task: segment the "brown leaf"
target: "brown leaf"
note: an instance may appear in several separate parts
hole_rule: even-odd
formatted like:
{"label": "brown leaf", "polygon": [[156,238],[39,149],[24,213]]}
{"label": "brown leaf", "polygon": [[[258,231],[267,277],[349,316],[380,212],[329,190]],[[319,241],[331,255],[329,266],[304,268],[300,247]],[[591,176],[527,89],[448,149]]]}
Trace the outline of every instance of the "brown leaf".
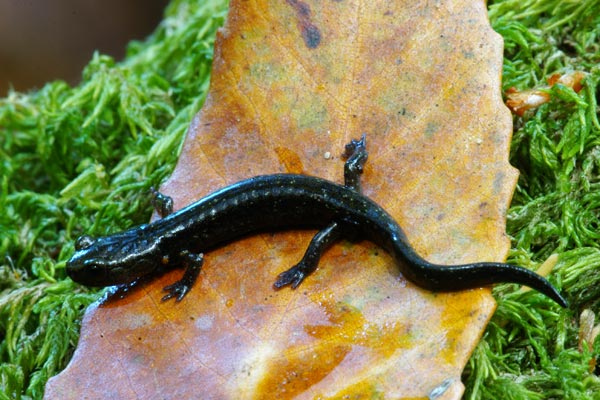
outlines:
{"label": "brown leaf", "polygon": [[583,79],[588,75],[584,72],[580,71],[573,71],[563,74],[552,74],[547,80],[549,86],[546,86],[532,89],[528,89],[520,91],[514,87],[509,88],[506,92],[506,105],[515,115],[523,116],[527,110],[534,109],[550,101],[551,98],[548,89],[556,84],[561,84],[571,88],[577,93],[582,89]]}
{"label": "brown leaf", "polygon": [[[342,146],[367,131],[370,156],[363,179],[364,192],[397,217],[417,251],[431,261],[449,264],[504,259],[509,244],[504,233],[504,214],[518,174],[507,163],[511,118],[499,95],[503,42],[489,27],[484,1],[431,2],[395,1],[233,1],[225,28],[218,34],[210,93],[202,110],[192,123],[176,171],[161,191],[174,196],[177,209],[223,186],[255,175],[279,172],[305,173],[343,182]],[[388,254],[369,242],[340,242],[325,254],[318,269],[296,290],[271,288],[276,276],[299,260],[314,232],[290,231],[252,236],[209,252],[198,282],[182,303],[161,302],[162,287],[178,279],[183,271],[174,271],[123,298],[90,307],[83,322],[80,344],[68,368],[48,384],[46,398],[270,398],[285,399],[374,398],[459,398],[462,391],[461,371],[495,306],[488,289],[441,294],[419,289],[404,279]]]}

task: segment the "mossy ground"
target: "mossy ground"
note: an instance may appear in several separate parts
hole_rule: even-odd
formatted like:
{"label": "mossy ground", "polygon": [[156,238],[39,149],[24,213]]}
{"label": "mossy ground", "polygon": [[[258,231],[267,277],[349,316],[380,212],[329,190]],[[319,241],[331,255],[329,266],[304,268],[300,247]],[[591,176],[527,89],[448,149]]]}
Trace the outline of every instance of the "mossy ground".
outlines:
{"label": "mossy ground", "polygon": [[[152,210],[147,195],[149,187],[158,184],[171,173],[188,124],[200,107],[207,91],[215,31],[225,20],[227,0],[173,1],[167,9],[162,23],[148,40],[131,44],[125,61],[117,63],[107,56],[95,55],[83,72],[81,84],[72,88],[62,82],[51,82],[38,91],[26,94],[12,93],[0,101],[0,351],[0,399],[42,398],[45,381],[65,367],[78,340],[79,324],[85,307],[99,297],[99,293],[74,284],[64,274],[65,261],[73,250],[74,239],[83,232],[103,235],[147,220]],[[599,1],[508,0],[489,3],[489,13],[493,28],[505,38],[504,89],[513,86],[524,89],[542,86],[550,74],[578,70],[589,73],[579,94],[560,84],[549,90],[553,101],[516,119],[510,162],[522,172],[509,214],[507,230],[513,241],[509,261],[535,269],[554,253],[559,259],[550,277],[567,295],[572,307],[564,311],[540,294],[520,291],[513,285],[500,285],[494,290],[499,307],[463,374],[467,399],[600,399],[600,382],[594,362],[600,351],[600,339],[582,344],[578,319],[585,308],[598,313],[600,298],[600,131],[597,102],[600,73],[600,5]]]}

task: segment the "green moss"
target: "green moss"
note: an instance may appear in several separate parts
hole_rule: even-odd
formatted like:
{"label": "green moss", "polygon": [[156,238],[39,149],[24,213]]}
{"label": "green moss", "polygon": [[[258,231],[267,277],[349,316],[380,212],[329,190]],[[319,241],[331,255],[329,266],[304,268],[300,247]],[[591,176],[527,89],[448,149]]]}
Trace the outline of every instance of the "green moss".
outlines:
{"label": "green moss", "polygon": [[[73,87],[55,81],[30,94],[11,93],[0,101],[0,218],[0,399],[41,398],[46,380],[66,366],[77,342],[82,312],[99,295],[65,279],[65,260],[73,251],[73,239],[83,232],[103,235],[147,220],[151,211],[147,194],[148,187],[160,183],[173,169],[188,124],[201,105],[207,90],[215,31],[225,21],[226,0],[174,1],[167,8],[163,22],[148,40],[131,44],[125,61],[117,63],[107,56],[96,54],[84,71],[80,85]],[[561,85],[549,90],[553,101],[516,119],[511,161],[522,173],[508,217],[508,232],[514,241],[509,260],[534,269],[553,253],[560,255],[551,279],[565,291],[573,307],[563,311],[541,294],[517,291],[515,285],[500,285],[494,290],[499,307],[463,374],[468,399],[600,399],[600,381],[590,368],[600,349],[600,339],[589,347],[578,348],[578,317],[585,307],[598,312],[600,293],[600,186],[600,127],[597,107],[600,52],[600,5],[597,1],[509,0],[489,4],[491,24],[506,39],[503,86],[525,89],[543,85],[549,75],[577,69],[589,73],[579,94]]]}
{"label": "green moss", "polygon": [[0,291],[0,399],[41,398],[46,380],[65,367],[76,345],[83,311],[99,294],[74,284],[64,274],[65,259],[73,252],[73,241],[80,233],[104,234],[146,221],[152,211],[148,201],[148,189],[168,176],[174,166],[187,127],[202,103],[207,90],[215,33],[226,15],[226,1],[174,1],[170,5],[161,24],[153,35],[143,43],[131,43],[125,62],[116,63],[109,57],[96,54],[83,72],[82,81],[76,88],[61,82],[51,82],[39,91],[27,94],[11,93],[0,102]]}
{"label": "green moss", "polygon": [[600,3],[596,1],[547,1],[509,0],[494,2],[488,6],[492,27],[505,39],[503,87],[525,89],[547,85],[546,80],[552,74],[578,70],[589,73],[579,94],[561,84],[549,89],[552,101],[516,119],[511,151],[511,162],[521,173],[517,189],[508,213],[507,231],[513,240],[509,261],[535,269],[552,254],[557,252],[559,260],[550,278],[565,292],[571,304],[571,310],[562,310],[538,293],[516,291],[514,285],[500,285],[494,289],[498,302],[498,308],[462,377],[466,385],[465,399],[600,399],[600,381],[593,368],[600,344],[598,339],[592,349],[578,349],[579,315],[585,307],[598,313],[600,297],[600,127],[597,107],[600,53]]}

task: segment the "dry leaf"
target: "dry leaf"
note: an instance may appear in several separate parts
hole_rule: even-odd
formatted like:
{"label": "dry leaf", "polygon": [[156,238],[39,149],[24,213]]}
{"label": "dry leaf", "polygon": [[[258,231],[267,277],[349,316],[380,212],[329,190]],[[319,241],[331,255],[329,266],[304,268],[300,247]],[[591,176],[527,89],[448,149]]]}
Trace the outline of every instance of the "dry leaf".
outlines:
{"label": "dry leaf", "polygon": [[[585,309],[581,312],[579,322],[578,347],[580,352],[582,352],[586,349],[592,351],[594,344],[594,342],[600,332],[600,324],[595,325],[595,313],[589,309]],[[596,368],[596,358],[592,357],[589,362],[589,370],[591,374]]]}
{"label": "dry leaf", "polygon": [[[398,219],[417,251],[432,262],[451,264],[504,259],[509,245],[504,233],[504,214],[518,174],[507,164],[511,118],[500,97],[502,39],[489,28],[484,1],[262,1],[233,0],[226,25],[217,39],[210,92],[204,108],[192,122],[177,169],[161,191],[174,196],[177,209],[223,186],[254,175],[281,172],[305,173],[343,182],[343,162],[339,156],[345,143],[366,131],[370,156],[363,179],[363,190]],[[276,275],[298,262],[314,232],[289,231],[252,236],[209,252],[198,282],[182,303],[160,302],[162,287],[178,279],[183,271],[174,271],[121,299],[90,307],[84,319],[80,344],[67,370],[49,382],[45,398],[137,398],[267,399],[397,398],[458,399],[462,391],[461,372],[496,304],[486,289],[446,294],[424,291],[405,281],[389,255],[369,242],[340,242],[326,253],[318,269],[296,290],[271,288]]]}
{"label": "dry leaf", "polygon": [[546,90],[556,84],[561,84],[571,88],[578,93],[582,88],[582,83],[587,74],[581,71],[574,71],[564,74],[552,74],[547,80],[549,86],[538,88],[519,91],[516,87],[509,88],[506,92],[506,104],[512,112],[522,117],[526,111],[532,109],[536,108],[550,101],[550,95]]}

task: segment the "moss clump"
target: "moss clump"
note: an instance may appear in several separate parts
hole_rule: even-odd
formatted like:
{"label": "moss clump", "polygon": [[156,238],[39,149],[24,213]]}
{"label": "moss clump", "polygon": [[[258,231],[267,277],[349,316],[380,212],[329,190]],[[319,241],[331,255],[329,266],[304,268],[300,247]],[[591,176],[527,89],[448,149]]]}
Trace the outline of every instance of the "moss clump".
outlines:
{"label": "moss clump", "polygon": [[[215,30],[223,23],[227,7],[226,0],[175,0],[167,8],[163,22],[147,41],[131,44],[125,61],[120,63],[96,54],[84,71],[81,84],[73,88],[62,82],[51,82],[39,91],[27,94],[11,93],[0,104],[0,399],[41,398],[46,380],[64,368],[76,344],[83,309],[100,295],[66,280],[63,266],[79,233],[106,234],[147,220],[151,211],[146,190],[164,179],[172,171],[185,131],[207,92]],[[600,128],[597,103],[600,54],[600,3],[593,1],[562,1],[506,0],[489,4],[491,24],[506,40],[503,86],[525,89],[543,85],[550,74],[578,70],[588,72],[581,93],[559,85],[549,89],[553,101],[516,119],[511,161],[522,173],[508,219],[508,232],[514,240],[509,261],[534,268],[555,252],[560,256],[551,278],[567,294],[573,308],[564,311],[539,293],[517,291],[513,285],[500,285],[494,290],[500,305],[463,375],[468,399],[600,399],[600,382],[592,367],[600,349],[600,339],[579,348],[578,319],[583,308],[598,311],[600,280],[599,216],[600,212]]]}
{"label": "moss clump", "polygon": [[600,348],[600,339],[579,348],[579,315],[585,308],[597,312],[600,300],[600,130],[597,105],[600,55],[600,3],[596,1],[574,2],[553,0],[547,1],[494,1],[488,8],[493,28],[505,39],[505,57],[503,73],[503,88],[516,87],[522,90],[546,85],[546,78],[553,74],[581,70],[588,74],[579,93],[559,84],[548,90],[552,101],[515,119],[515,128],[511,151],[511,163],[522,172],[508,216],[507,230],[513,241],[509,261],[535,269],[552,254],[558,254],[558,260],[551,278],[567,296],[571,304],[571,310],[562,310],[538,293],[516,291],[512,285],[500,285],[494,289],[498,302],[498,309],[473,355],[463,376],[467,388],[465,399],[600,399],[600,382],[594,367]]}
{"label": "moss clump", "polygon": [[65,261],[72,252],[74,239],[83,232],[106,234],[147,220],[151,210],[148,198],[148,188],[159,183],[172,171],[189,122],[202,104],[208,86],[215,30],[224,23],[227,7],[226,1],[173,1],[166,10],[164,19],[153,35],[143,43],[131,43],[124,63],[116,63],[109,57],[96,54],[83,72],[82,83],[72,88],[62,82],[51,82],[39,91],[27,94],[11,93],[0,101],[0,334],[0,399],[41,398],[47,379],[59,372],[68,362],[78,339],[79,325],[83,311],[99,295],[72,283],[64,274]]}

